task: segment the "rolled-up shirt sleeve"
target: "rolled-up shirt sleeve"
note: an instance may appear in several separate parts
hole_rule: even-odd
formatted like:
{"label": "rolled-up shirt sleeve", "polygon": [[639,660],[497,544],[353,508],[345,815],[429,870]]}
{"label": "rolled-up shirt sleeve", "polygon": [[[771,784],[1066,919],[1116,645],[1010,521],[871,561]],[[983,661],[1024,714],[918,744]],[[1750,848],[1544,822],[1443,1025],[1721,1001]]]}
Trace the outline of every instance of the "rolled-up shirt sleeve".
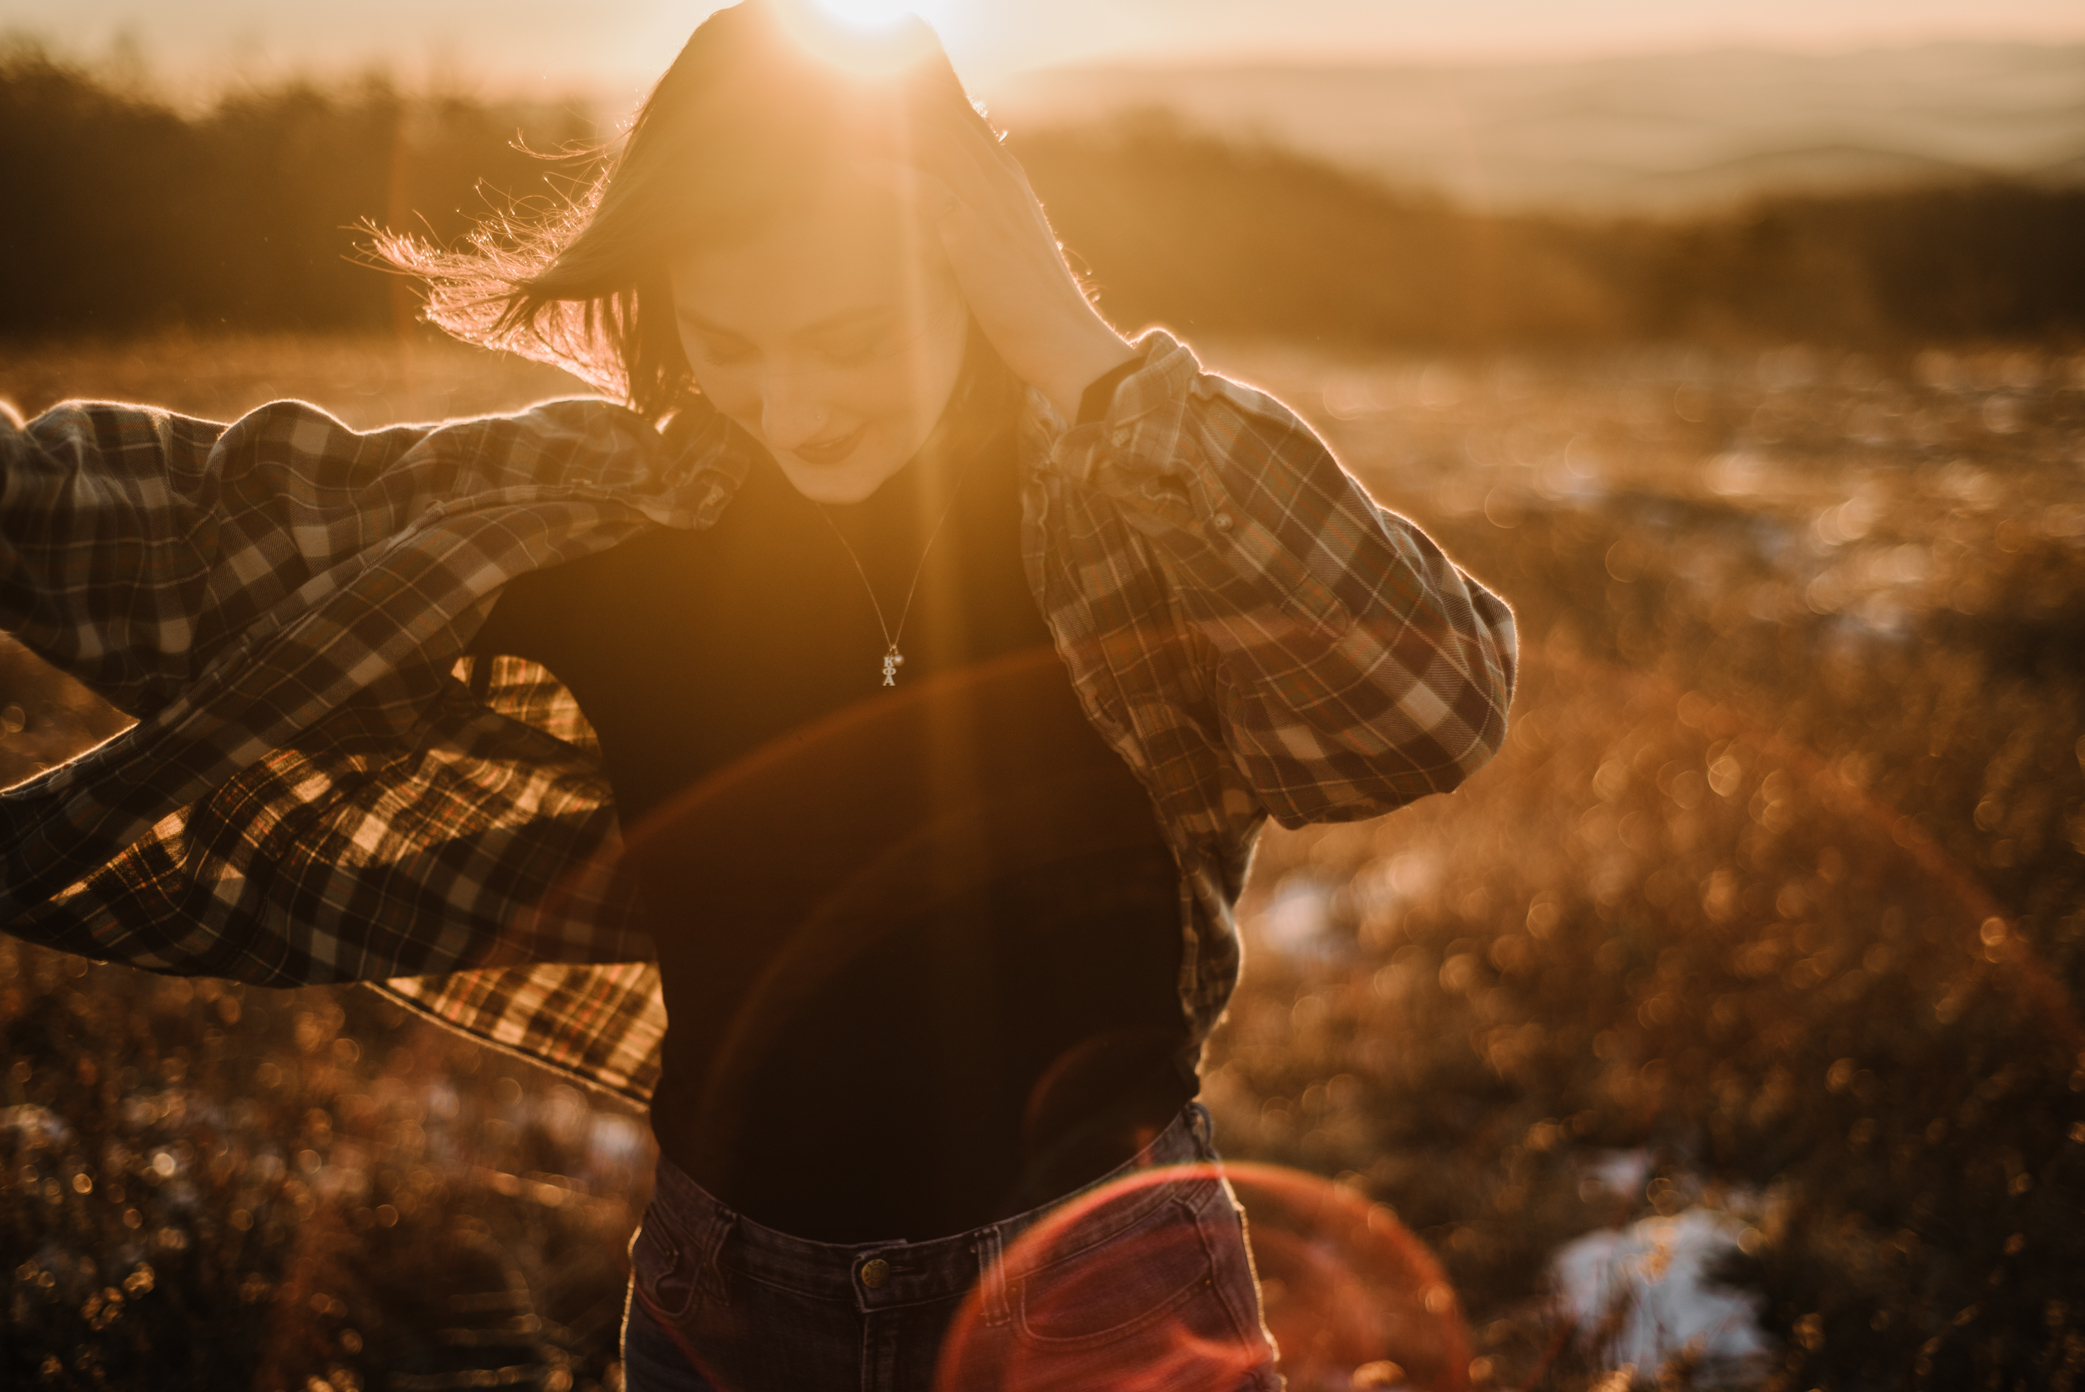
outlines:
{"label": "rolled-up shirt sleeve", "polygon": [[1155,330],[1139,339],[1139,366],[1117,384],[1104,417],[1066,429],[1052,447],[1050,467],[1104,493],[1153,550],[1170,583],[1178,616],[1201,655],[1225,745],[1245,779],[1277,820],[1288,825],[1366,817],[1455,786],[1494,755],[1503,740],[1515,674],[1516,640],[1509,606],[1455,565],[1417,525],[1377,505],[1309,428],[1270,395],[1203,371],[1190,350]]}

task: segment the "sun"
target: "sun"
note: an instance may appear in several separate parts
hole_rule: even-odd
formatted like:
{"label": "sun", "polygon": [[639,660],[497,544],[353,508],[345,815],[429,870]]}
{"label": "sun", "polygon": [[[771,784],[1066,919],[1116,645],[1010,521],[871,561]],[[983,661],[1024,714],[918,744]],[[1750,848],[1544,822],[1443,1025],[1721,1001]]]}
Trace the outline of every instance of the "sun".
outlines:
{"label": "sun", "polygon": [[905,0],[812,0],[816,8],[847,25],[863,28],[883,28],[914,12],[916,5]]}
{"label": "sun", "polygon": [[888,71],[918,60],[939,46],[929,25],[917,14],[918,0],[779,0],[775,9],[789,31],[809,50],[840,66],[864,72]]}

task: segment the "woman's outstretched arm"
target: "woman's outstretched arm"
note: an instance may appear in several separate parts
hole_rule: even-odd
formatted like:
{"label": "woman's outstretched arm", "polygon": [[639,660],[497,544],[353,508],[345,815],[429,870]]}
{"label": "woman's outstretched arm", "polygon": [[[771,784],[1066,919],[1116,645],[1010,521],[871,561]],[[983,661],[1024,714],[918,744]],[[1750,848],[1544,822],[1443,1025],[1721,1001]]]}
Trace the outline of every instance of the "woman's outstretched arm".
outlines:
{"label": "woman's outstretched arm", "polygon": [[228,426],[139,405],[72,400],[24,422],[10,412],[0,418],[0,628],[127,714],[143,716],[172,700],[248,624],[370,538],[340,520],[359,512],[351,501],[430,429],[422,425],[356,433],[304,402],[275,402]]}
{"label": "woman's outstretched arm", "polygon": [[66,950],[174,972],[226,975],[274,985],[403,975],[483,964],[500,953],[545,960],[630,951],[612,924],[527,916],[614,832],[593,758],[474,701],[451,674],[489,595],[508,577],[611,545],[653,519],[683,520],[706,485],[682,478],[650,425],[606,401],[545,402],[518,414],[357,433],[307,403],[273,402],[224,427],[135,406],[67,403],[19,427],[0,424],[0,625],[140,719],[120,736],[0,795],[0,929]]}

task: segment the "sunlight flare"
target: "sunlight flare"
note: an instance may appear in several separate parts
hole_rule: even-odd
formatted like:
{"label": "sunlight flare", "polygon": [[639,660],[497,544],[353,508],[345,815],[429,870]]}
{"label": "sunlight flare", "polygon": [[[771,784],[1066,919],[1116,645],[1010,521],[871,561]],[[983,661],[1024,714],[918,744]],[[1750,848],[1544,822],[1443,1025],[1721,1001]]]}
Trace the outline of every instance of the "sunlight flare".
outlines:
{"label": "sunlight flare", "polygon": [[904,0],[812,0],[816,8],[839,22],[861,29],[878,29],[891,26],[908,16],[916,13],[916,7]]}
{"label": "sunlight flare", "polygon": [[833,64],[865,73],[893,70],[914,61],[937,45],[931,30],[914,7],[895,0],[790,0],[777,8],[789,30],[800,44]]}

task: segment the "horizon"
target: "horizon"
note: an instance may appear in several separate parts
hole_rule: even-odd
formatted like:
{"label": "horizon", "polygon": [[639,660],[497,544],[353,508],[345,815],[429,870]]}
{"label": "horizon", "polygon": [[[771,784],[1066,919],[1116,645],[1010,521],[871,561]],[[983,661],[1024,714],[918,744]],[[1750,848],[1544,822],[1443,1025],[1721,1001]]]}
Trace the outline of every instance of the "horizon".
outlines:
{"label": "horizon", "polygon": [[[2085,32],[2075,37],[2044,40],[2021,37],[1924,38],[1829,45],[1778,44],[1750,40],[1710,41],[1662,48],[1622,49],[1557,54],[1399,51],[1370,54],[1121,53],[1079,57],[1000,70],[965,84],[982,98],[1059,75],[1373,74],[1420,73],[1446,75],[1551,71],[1736,57],[1821,63],[1942,52],[2085,53]],[[225,92],[303,82],[329,85],[379,79],[409,94],[457,95],[481,101],[589,104],[606,120],[615,109],[634,109],[658,74],[524,79],[491,71],[473,71],[439,52],[420,62],[351,55],[328,62],[227,55],[219,65],[170,70],[174,56],[151,47],[129,31],[98,49],[68,43],[44,31],[9,25],[0,9],[0,53],[19,46],[100,77],[135,83],[142,93],[184,105],[212,101]]]}
{"label": "horizon", "polygon": [[1292,71],[1303,72],[1336,71],[1376,72],[1404,68],[1449,71],[1587,66],[1730,55],[1754,55],[1773,58],[1822,61],[1929,50],[2033,50],[2053,52],[2085,48],[2085,34],[2074,38],[2043,40],[2020,38],[1939,38],[1813,46],[1734,40],[1638,50],[1620,49],[1550,55],[1511,53],[1387,53],[1379,55],[1272,55],[1189,55],[1181,57],[1153,57],[1135,54],[1043,64],[1009,71],[1008,77],[1063,70],[1159,72]]}

